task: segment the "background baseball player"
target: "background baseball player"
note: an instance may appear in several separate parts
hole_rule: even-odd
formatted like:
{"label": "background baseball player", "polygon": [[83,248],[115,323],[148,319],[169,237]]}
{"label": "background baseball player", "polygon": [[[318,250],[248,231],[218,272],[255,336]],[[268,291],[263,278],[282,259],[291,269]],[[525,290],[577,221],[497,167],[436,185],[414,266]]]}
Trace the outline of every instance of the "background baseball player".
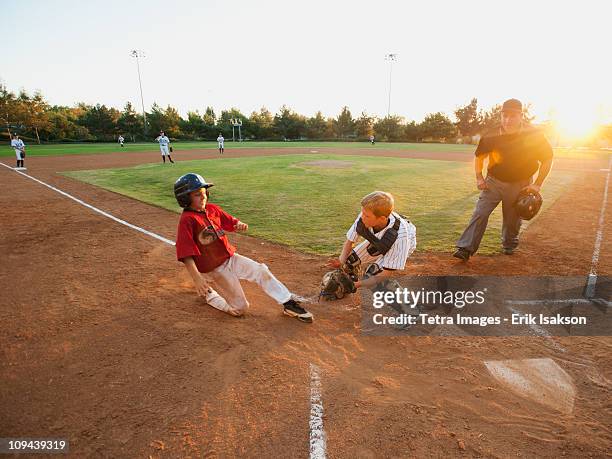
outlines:
{"label": "background baseball player", "polygon": [[122,148],[123,146],[124,148],[124,140],[125,140],[123,136],[121,135],[120,134],[118,138],[118,142]]}
{"label": "background baseball player", "polygon": [[[364,278],[354,282],[354,289],[374,286],[384,278],[389,276],[396,270],[404,269],[407,259],[416,247],[416,229],[414,225],[394,211],[394,197],[389,193],[377,190],[365,196],[361,201],[362,210],[346,235],[347,239],[342,248],[341,254],[337,260],[333,260],[327,265],[335,268],[346,267],[352,268],[359,266],[366,268]],[[353,249],[360,236],[366,239]]]}
{"label": "background baseball player", "polygon": [[[270,271],[266,265],[236,253],[235,247],[231,245],[225,232],[248,231],[248,225],[227,213],[220,207],[208,201],[208,189],[214,184],[206,182],[201,175],[190,173],[180,177],[174,184],[174,193],[177,201],[184,210],[181,215],[177,231],[176,248],[177,259],[183,262],[195,285],[197,293],[205,298],[209,305],[235,316],[243,315],[250,306],[240,283],[241,279],[256,283],[272,298],[283,306],[284,314],[307,323],[313,322],[313,316],[301,306],[299,301]],[[213,282],[219,293],[210,288]]]}
{"label": "background baseball player", "polygon": [[11,141],[11,147],[13,147],[16,155],[16,168],[21,169],[26,169],[24,165],[25,153],[25,145],[22,139],[20,139],[18,135],[14,135]]}
{"label": "background baseball player", "polygon": [[221,133],[220,133],[217,139],[219,152],[221,154],[225,153],[224,152],[224,138]]}
{"label": "background baseball player", "polygon": [[159,143],[163,162],[165,163],[165,157],[168,156],[169,162],[174,163],[170,155],[170,142],[169,138],[165,135],[164,131],[161,131],[159,136],[156,139]]}

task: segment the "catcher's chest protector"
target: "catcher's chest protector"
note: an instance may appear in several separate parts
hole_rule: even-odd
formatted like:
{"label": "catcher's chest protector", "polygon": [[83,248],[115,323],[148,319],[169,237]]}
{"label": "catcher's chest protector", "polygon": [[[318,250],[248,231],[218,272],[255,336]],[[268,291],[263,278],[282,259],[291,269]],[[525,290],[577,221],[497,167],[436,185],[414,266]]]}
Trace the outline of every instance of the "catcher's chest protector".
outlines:
{"label": "catcher's chest protector", "polygon": [[386,230],[383,236],[379,239],[371,232],[368,229],[363,223],[360,218],[357,224],[356,231],[362,237],[370,242],[370,244],[367,249],[368,253],[373,256],[385,255],[391,248],[397,239],[399,227],[401,222],[399,217],[395,217],[395,221],[392,227]]}

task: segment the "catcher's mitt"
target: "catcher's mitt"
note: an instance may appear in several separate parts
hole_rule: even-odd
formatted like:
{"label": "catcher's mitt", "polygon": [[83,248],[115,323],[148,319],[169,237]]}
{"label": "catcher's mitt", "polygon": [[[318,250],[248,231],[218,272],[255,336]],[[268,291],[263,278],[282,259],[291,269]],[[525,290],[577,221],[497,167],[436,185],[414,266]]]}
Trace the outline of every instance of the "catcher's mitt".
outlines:
{"label": "catcher's mitt", "polygon": [[356,292],[355,283],[351,276],[342,269],[336,269],[325,274],[323,277],[320,288],[320,297],[326,300],[334,300],[343,298],[347,294],[354,293]]}

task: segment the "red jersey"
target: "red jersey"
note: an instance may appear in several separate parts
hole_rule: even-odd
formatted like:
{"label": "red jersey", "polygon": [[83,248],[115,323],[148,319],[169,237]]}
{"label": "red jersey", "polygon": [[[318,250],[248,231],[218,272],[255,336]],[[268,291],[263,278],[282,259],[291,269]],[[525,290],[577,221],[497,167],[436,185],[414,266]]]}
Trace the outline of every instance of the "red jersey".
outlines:
{"label": "red jersey", "polygon": [[234,254],[236,250],[229,242],[224,232],[228,231],[233,232],[239,220],[224,211],[215,204],[207,203],[203,212],[185,209],[181,215],[177,231],[176,246],[177,260],[182,261],[188,257],[192,257],[199,272],[210,272],[222,264]]}

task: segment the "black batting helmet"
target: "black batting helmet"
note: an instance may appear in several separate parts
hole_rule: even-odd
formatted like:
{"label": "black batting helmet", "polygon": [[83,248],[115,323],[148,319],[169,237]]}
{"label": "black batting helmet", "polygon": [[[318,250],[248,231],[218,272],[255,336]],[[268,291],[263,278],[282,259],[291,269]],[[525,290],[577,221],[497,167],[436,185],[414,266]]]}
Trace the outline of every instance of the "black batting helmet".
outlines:
{"label": "black batting helmet", "polygon": [[215,184],[207,183],[201,175],[193,173],[188,173],[178,178],[174,185],[174,195],[180,207],[185,208],[189,206],[191,202],[190,193],[202,188],[209,188]]}
{"label": "black batting helmet", "polygon": [[519,194],[515,203],[515,207],[520,217],[525,220],[531,220],[539,211],[543,202],[542,196],[537,192],[530,189],[524,189]]}

